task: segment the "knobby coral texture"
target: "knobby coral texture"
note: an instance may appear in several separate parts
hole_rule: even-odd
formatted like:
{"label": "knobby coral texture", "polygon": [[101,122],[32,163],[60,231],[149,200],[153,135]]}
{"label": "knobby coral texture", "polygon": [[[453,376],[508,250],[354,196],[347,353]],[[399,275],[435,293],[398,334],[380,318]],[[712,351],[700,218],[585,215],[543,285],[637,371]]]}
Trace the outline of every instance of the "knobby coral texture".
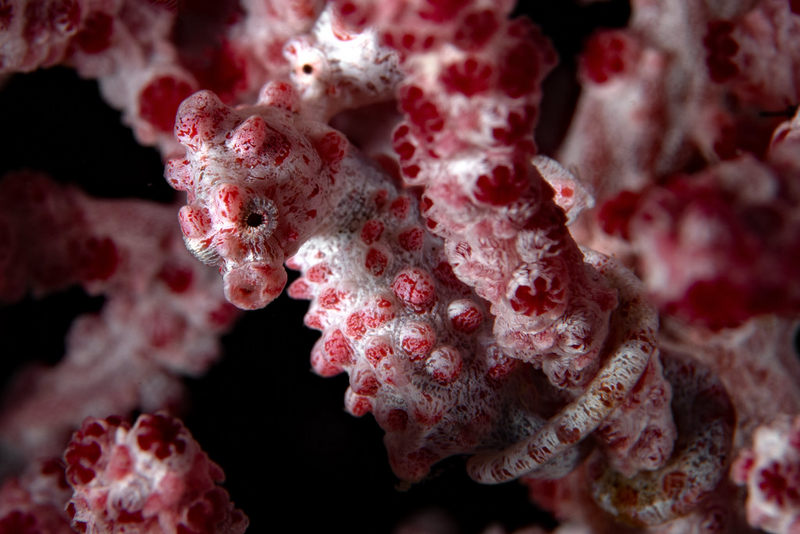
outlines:
{"label": "knobby coral texture", "polygon": [[513,0],[244,0],[227,2],[126,0],[0,0],[0,65],[5,177],[0,182],[0,296],[9,376],[0,415],[0,532],[100,532],[239,533],[275,529],[413,533],[466,532],[791,533],[800,530],[800,367],[796,344],[800,279],[800,5],[793,0],[586,2],[515,6]]}

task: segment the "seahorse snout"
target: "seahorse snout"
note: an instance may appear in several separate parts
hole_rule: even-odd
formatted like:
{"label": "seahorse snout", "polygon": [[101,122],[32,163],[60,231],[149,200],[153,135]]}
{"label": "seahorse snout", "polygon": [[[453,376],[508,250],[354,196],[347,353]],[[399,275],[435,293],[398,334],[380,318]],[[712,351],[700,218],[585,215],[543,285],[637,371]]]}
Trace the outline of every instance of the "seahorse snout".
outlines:
{"label": "seahorse snout", "polygon": [[249,310],[259,309],[264,307],[280,295],[287,282],[287,273],[281,264],[274,265],[264,262],[252,262],[235,266],[224,274],[224,289],[225,295],[229,302],[242,309]]}

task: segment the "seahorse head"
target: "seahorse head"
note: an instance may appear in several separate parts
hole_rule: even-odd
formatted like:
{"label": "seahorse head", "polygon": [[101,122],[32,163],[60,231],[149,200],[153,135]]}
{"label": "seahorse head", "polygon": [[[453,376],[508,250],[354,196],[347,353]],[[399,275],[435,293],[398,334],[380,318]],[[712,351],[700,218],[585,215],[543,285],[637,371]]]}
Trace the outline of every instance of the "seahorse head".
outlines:
{"label": "seahorse head", "polygon": [[175,129],[176,137],[187,149],[186,157],[169,160],[165,176],[174,188],[188,193],[188,203],[180,210],[179,217],[187,248],[203,263],[219,266],[228,300],[242,309],[257,309],[265,306],[280,294],[288,278],[282,263],[324,224],[337,201],[337,170],[349,146],[343,136],[323,124],[302,120],[297,112],[298,105],[291,86],[281,83],[271,83],[264,88],[257,106],[233,109],[224,104],[211,91],[201,91],[188,98],[179,108]]}

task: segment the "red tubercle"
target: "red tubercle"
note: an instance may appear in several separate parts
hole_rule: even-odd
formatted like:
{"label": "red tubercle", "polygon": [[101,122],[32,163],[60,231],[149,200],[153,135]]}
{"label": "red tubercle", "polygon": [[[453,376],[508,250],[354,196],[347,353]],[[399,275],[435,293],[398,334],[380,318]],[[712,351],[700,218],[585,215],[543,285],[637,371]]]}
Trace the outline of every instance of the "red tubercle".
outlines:
{"label": "red tubercle", "polygon": [[367,327],[364,323],[360,313],[356,312],[349,315],[345,321],[344,332],[347,337],[351,339],[358,340],[362,338],[367,331]]}
{"label": "red tubercle", "polygon": [[422,134],[430,134],[434,132],[441,132],[445,125],[444,120],[439,110],[434,103],[425,98],[425,94],[420,87],[412,85],[400,88],[400,105],[402,110],[407,114],[410,121],[413,125],[417,127]]}
{"label": "red tubercle", "polygon": [[509,299],[509,303],[515,312],[528,316],[536,316],[541,315],[550,311],[563,302],[565,290],[561,283],[559,278],[555,277],[549,281],[542,277],[538,277],[534,280],[533,287],[522,285],[517,287],[512,298]]}
{"label": "red tubercle", "polygon": [[317,298],[317,303],[322,309],[341,311],[345,304],[345,300],[350,296],[347,292],[339,290],[334,286],[328,286],[320,292]]}
{"label": "red tubercle", "polygon": [[707,32],[703,40],[703,44],[707,50],[706,62],[710,78],[717,83],[721,83],[730,80],[739,73],[739,68],[731,59],[739,51],[739,45],[732,37],[735,27],[731,21],[725,20],[716,20],[708,23]]}
{"label": "red tubercle", "polygon": [[246,119],[233,130],[226,134],[226,139],[229,139],[228,143],[233,152],[244,157],[249,156],[258,157],[262,151],[262,147],[268,135],[268,127],[265,120],[260,115],[253,115]]}
{"label": "red tubercle", "polygon": [[106,429],[99,423],[95,421],[86,426],[86,427],[83,431],[83,435],[86,436],[98,437],[103,435],[106,433]]}
{"label": "red tubercle", "polygon": [[754,314],[750,304],[752,296],[749,289],[738,285],[726,279],[722,278],[714,280],[699,280],[689,287],[683,300],[669,304],[668,308],[694,322],[699,322],[714,330],[737,327]]}
{"label": "red tubercle", "polygon": [[511,111],[506,121],[506,127],[494,128],[492,134],[495,140],[504,145],[509,146],[515,145],[523,139],[533,134],[533,128],[537,114],[537,109],[533,106],[528,105],[523,107],[521,111]]}
{"label": "red tubercle", "polygon": [[410,129],[407,123],[401,123],[395,130],[393,134],[393,142],[396,142],[404,138],[410,134]]}
{"label": "red tubercle", "polygon": [[361,417],[371,412],[373,408],[369,398],[356,393],[351,389],[349,389],[345,398],[345,406],[348,412],[355,417]]}
{"label": "red tubercle", "polygon": [[382,337],[373,337],[368,340],[365,347],[365,357],[374,368],[385,358],[394,354],[392,346],[388,340]]}
{"label": "red tubercle", "polygon": [[414,226],[401,230],[397,237],[398,242],[401,248],[410,252],[414,252],[422,250],[424,242],[424,230],[418,226]]}
{"label": "red tubercle", "polygon": [[378,419],[379,425],[387,432],[401,432],[406,430],[409,417],[406,411],[398,408],[394,408],[389,410],[384,417]]}
{"label": "red tubercle", "polygon": [[395,49],[403,53],[425,51],[430,50],[436,43],[438,39],[435,35],[420,33],[416,34],[408,32],[404,27],[398,34],[392,33],[391,28],[381,34],[381,40],[384,45]]}
{"label": "red tubercle", "polygon": [[629,226],[631,219],[638,209],[641,194],[628,191],[622,191],[616,196],[606,201],[600,208],[597,213],[598,222],[601,229],[608,235],[620,237],[626,240],[630,240],[630,228]]}
{"label": "red tubercle", "polygon": [[325,134],[322,138],[315,142],[315,147],[321,159],[329,168],[334,169],[338,168],[338,164],[344,157],[347,151],[348,143],[346,139],[339,133],[331,131]]}
{"label": "red tubercle", "polygon": [[477,201],[496,206],[504,206],[519,200],[530,187],[530,181],[524,166],[514,163],[513,168],[503,165],[492,168],[491,174],[478,175],[473,193]]}
{"label": "red tubercle", "polygon": [[313,291],[311,287],[305,279],[299,278],[290,284],[287,290],[287,294],[292,298],[300,300],[311,300],[313,297]]}
{"label": "red tubercle", "polygon": [[138,100],[139,113],[142,118],[162,132],[169,133],[173,131],[177,111],[182,101],[196,91],[196,88],[186,81],[177,79],[172,76],[162,76],[150,81],[140,92]]}
{"label": "red tubercle", "polygon": [[431,209],[432,209],[434,204],[432,199],[428,196],[423,194],[420,199],[419,204],[420,211],[423,216],[426,216]]}
{"label": "red tubercle", "polygon": [[629,39],[622,31],[614,30],[605,30],[597,32],[590,36],[586,43],[583,55],[581,59],[581,66],[583,71],[589,79],[598,84],[604,83],[623,73],[629,69],[633,60],[632,51],[632,44]]}
{"label": "red tubercle", "polygon": [[353,350],[341,330],[336,329],[326,335],[325,340],[323,345],[327,356],[327,360],[333,364],[341,366],[353,363]]}
{"label": "red tubercle", "polygon": [[466,299],[452,301],[448,307],[448,316],[454,329],[459,332],[466,334],[470,334],[476,331],[482,323],[484,318],[483,314],[477,305],[473,301]]}
{"label": "red tubercle", "polygon": [[498,84],[501,90],[510,98],[518,98],[532,94],[539,89],[539,78],[541,74],[540,55],[533,43],[523,40],[506,51],[500,62]]}
{"label": "red tubercle", "polygon": [[179,524],[177,528],[177,534],[213,534],[218,531],[218,527],[226,518],[229,499],[225,491],[220,488],[208,489],[200,499],[189,507],[186,516],[186,520],[189,525]]}
{"label": "red tubercle", "polygon": [[91,237],[84,242],[82,247],[78,254],[78,259],[81,279],[88,281],[108,280],[116,271],[120,260],[120,255],[114,242],[109,237]]}
{"label": "red tubercle", "polygon": [[445,69],[440,78],[441,82],[448,93],[460,93],[468,97],[483,93],[489,90],[492,84],[494,71],[491,65],[479,62],[475,57],[469,57],[462,61],[448,65]]}
{"label": "red tubercle", "polygon": [[395,144],[394,149],[398,155],[401,161],[406,161],[412,159],[416,150],[416,146],[406,140],[398,144]]}
{"label": "red tubercle", "polygon": [[395,218],[399,220],[403,220],[409,215],[411,207],[411,202],[410,198],[404,195],[400,195],[391,202],[389,210],[391,215]]}
{"label": "red tubercle", "polygon": [[[429,395],[423,394],[422,396],[424,400],[418,403],[414,408],[413,414],[416,422],[425,427],[431,428],[439,422],[444,415],[444,413],[440,406],[438,406],[431,402],[431,399]],[[411,453],[410,457],[416,454],[415,453]]]}
{"label": "red tubercle", "polygon": [[373,200],[376,209],[381,210],[385,205],[388,198],[388,191],[385,189],[381,189],[374,195]]}
{"label": "red tubercle", "polygon": [[4,31],[9,28],[15,16],[14,10],[15,6],[11,4],[11,0],[5,1],[0,0],[0,31]]}
{"label": "red tubercle", "polygon": [[360,313],[360,317],[365,326],[371,329],[376,329],[394,319],[396,315],[394,305],[389,299],[382,296],[373,296],[366,301]]}
{"label": "red tubercle", "polygon": [[222,102],[217,94],[207,90],[203,90],[195,93],[185,100],[179,107],[176,117],[174,132],[179,141],[193,151],[197,150],[203,143],[211,141],[219,134],[223,122],[231,115],[231,109]]}
{"label": "red tubercle", "polygon": [[325,352],[321,348],[315,347],[312,351],[310,360],[313,371],[318,375],[324,377],[331,377],[339,375],[344,371],[342,367],[334,364],[327,360]]}
{"label": "red tubercle", "polygon": [[469,0],[425,0],[423,8],[419,10],[418,14],[423,19],[440,24],[453,21],[458,15],[470,2]]}
{"label": "red tubercle", "polygon": [[380,276],[384,274],[389,262],[389,256],[385,251],[375,247],[370,247],[367,252],[365,257],[364,266],[367,271],[374,276]]}
{"label": "red tubercle", "polygon": [[364,225],[360,233],[360,237],[363,242],[367,244],[371,244],[380,239],[380,238],[384,231],[385,226],[380,220],[370,219]]}
{"label": "red tubercle", "polygon": [[381,385],[373,371],[368,368],[358,368],[353,371],[350,378],[350,383],[351,387],[356,394],[368,397],[372,397],[376,395]]}
{"label": "red tubercle", "polygon": [[282,132],[267,125],[268,132],[263,141],[260,152],[265,156],[270,158],[275,167],[279,167],[292,153],[292,143],[288,137]]}
{"label": "red tubercle", "polygon": [[432,352],[425,365],[426,371],[431,377],[435,381],[441,385],[448,385],[452,383],[457,379],[461,372],[463,367],[463,360],[459,351],[453,347],[447,346],[437,348]]}
{"label": "red tubercle", "polygon": [[428,272],[416,267],[405,267],[396,276],[391,286],[393,292],[401,302],[412,309],[417,312],[422,312],[428,310],[435,304],[437,297],[435,286],[432,276]]}
{"label": "red tubercle", "polygon": [[321,284],[327,282],[332,272],[330,268],[326,262],[321,262],[314,265],[307,270],[304,275],[307,281],[317,284]]}
{"label": "red tubercle", "polygon": [[83,442],[83,437],[79,435],[70,443],[65,455],[65,460],[67,464],[66,473],[67,479],[73,487],[87,484],[93,480],[96,474],[92,468],[98,461],[102,455],[102,447],[95,441]]}
{"label": "red tubercle", "polygon": [[183,293],[187,291],[192,284],[194,276],[192,269],[171,263],[167,263],[162,267],[157,276],[169,289],[172,293]]}
{"label": "red tubercle", "polygon": [[416,179],[421,171],[421,168],[417,165],[411,165],[403,167],[401,170],[403,175],[406,179],[412,180]]}
{"label": "red tubercle", "polygon": [[488,367],[487,372],[487,377],[496,381],[501,380],[512,372],[516,367],[519,361],[506,355],[499,349],[492,349],[487,356],[487,363]]}
{"label": "red tubercle", "polygon": [[483,48],[496,33],[499,27],[497,19],[494,13],[490,10],[483,10],[469,13],[464,19],[462,23],[457,30],[454,37],[454,44],[459,47],[466,50],[474,50]]}
{"label": "red tubercle", "polygon": [[427,357],[432,349],[436,341],[436,335],[434,330],[428,323],[420,321],[409,321],[403,325],[400,334],[400,347],[405,353],[411,361],[419,361]]}
{"label": "red tubercle", "polygon": [[281,108],[289,111],[296,112],[298,104],[298,97],[293,86],[287,82],[275,81],[270,81],[261,90],[258,100],[259,104],[269,105],[271,107]]}
{"label": "red tubercle", "polygon": [[191,165],[188,159],[173,158],[167,161],[165,171],[165,177],[172,188],[181,191],[187,191],[191,190],[194,184],[191,172]]}
{"label": "red tubercle", "polygon": [[348,29],[352,29],[356,31],[360,30],[370,21],[372,13],[370,6],[366,6],[361,2],[346,1],[341,3],[334,3],[333,5],[338,15],[346,25]]}
{"label": "red tubercle", "polygon": [[137,445],[143,452],[152,452],[158,459],[162,460],[174,454],[183,454],[186,449],[185,429],[179,421],[169,416],[158,414],[152,415],[141,415],[133,431],[137,434]]}
{"label": "red tubercle", "polygon": [[234,223],[238,221],[241,213],[244,208],[244,200],[243,195],[239,187],[231,183],[221,183],[214,192],[213,204],[216,208],[216,212],[220,217],[226,221]]}
{"label": "red tubercle", "polygon": [[109,48],[111,44],[111,38],[114,28],[114,20],[109,14],[99,12],[92,13],[84,20],[83,27],[73,38],[72,43],[82,51],[88,54],[94,54],[99,53]]}
{"label": "red tubercle", "polygon": [[772,462],[769,466],[761,470],[758,475],[758,487],[763,492],[765,501],[772,501],[782,507],[789,502],[796,503],[800,503],[800,491],[797,485],[800,481],[800,477],[796,470],[795,466],[789,466],[781,464],[777,462]]}
{"label": "red tubercle", "polygon": [[172,346],[172,347],[179,346],[187,334],[188,328],[187,321],[182,317],[166,310],[162,308],[157,308],[146,315],[142,321],[142,325],[146,340],[152,348],[161,349]]}

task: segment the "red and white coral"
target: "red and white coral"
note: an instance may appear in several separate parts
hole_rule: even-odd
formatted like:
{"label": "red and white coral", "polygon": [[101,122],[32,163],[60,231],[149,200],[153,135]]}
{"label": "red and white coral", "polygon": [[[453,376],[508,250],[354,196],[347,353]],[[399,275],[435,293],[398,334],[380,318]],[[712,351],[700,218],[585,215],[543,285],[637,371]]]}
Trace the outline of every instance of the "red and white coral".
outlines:
{"label": "red and white coral", "polygon": [[196,263],[185,250],[175,223],[174,207],[133,200],[102,200],[91,198],[71,187],[60,186],[41,174],[22,172],[5,177],[0,184],[0,216],[4,237],[0,250],[0,301],[13,302],[30,292],[39,297],[79,283],[91,295],[104,295],[107,299],[99,314],[79,316],[68,333],[64,358],[54,367],[37,366],[23,371],[14,381],[0,414],[0,435],[3,441],[30,459],[59,455],[69,434],[89,415],[115,413],[128,414],[135,410],[179,409],[184,399],[179,375],[201,376],[220,355],[220,336],[229,329],[238,313],[211,282],[216,273]]}
{"label": "red and white coral", "polygon": [[226,491],[217,485],[225,479],[222,470],[210,460],[180,421],[162,413],[151,415],[141,415],[132,426],[115,417],[105,419],[87,418],[73,437],[65,453],[67,479],[75,491],[66,509],[76,531],[91,534],[129,532],[183,534],[243,534],[249,522],[242,512],[234,508]]}
{"label": "red and white coral", "polygon": [[[735,491],[720,481],[730,451],[731,414],[722,387],[693,361],[702,362],[731,394],[737,417],[734,450],[748,443],[754,429],[771,417],[771,407],[797,414],[798,365],[789,350],[792,322],[766,316],[797,314],[797,118],[779,125],[798,103],[797,5],[784,0],[634,2],[629,28],[600,31],[588,38],[578,71],[583,93],[570,134],[556,162],[536,153],[532,132],[540,113],[543,79],[556,63],[553,47],[536,27],[520,19],[508,21],[513,2],[446,0],[334,1],[187,3],[176,13],[167,1],[0,1],[0,55],[4,72],[65,63],[100,81],[104,96],[124,113],[142,143],[158,145],[165,156],[181,153],[169,134],[180,99],[201,88],[181,109],[176,132],[190,153],[169,163],[169,182],[190,196],[180,215],[187,245],[202,261],[221,266],[227,297],[242,308],[262,307],[279,295],[287,279],[282,263],[303,272],[288,292],[312,302],[305,324],[324,333],[312,352],[312,366],[323,377],[346,371],[350,379],[345,405],[355,416],[371,412],[386,432],[392,467],[404,480],[422,479],[435,461],[452,454],[474,454],[467,468],[481,482],[564,475],[595,449],[594,458],[563,484],[593,484],[593,495],[565,496],[562,509],[576,511],[559,531],[618,528],[592,502],[629,522],[652,525],[649,532],[738,531]],[[65,227],[68,239],[6,221],[19,215],[12,202],[0,216],[0,260],[12,281],[2,289],[16,299],[28,288],[48,291],[75,281],[110,298],[100,319],[79,319],[62,367],[31,382],[54,392],[44,404],[26,397],[5,433],[38,436],[33,416],[66,395],[60,387],[91,365],[93,382],[72,381],[66,396],[88,385],[125,411],[143,399],[171,402],[176,382],[163,368],[198,373],[207,365],[206,314],[220,299],[184,291],[186,269],[170,269],[152,247],[120,245],[124,224],[104,233],[77,217],[87,204],[77,194],[68,192],[44,227]],[[147,383],[166,384],[161,395],[131,393],[130,385],[146,367]],[[55,260],[21,245],[32,239],[53,246]],[[143,272],[125,267],[126,251],[145,260]],[[122,355],[136,355],[123,388],[114,373],[130,368]],[[600,216],[577,213],[594,203],[587,191],[597,195]],[[91,404],[79,401],[54,412],[75,414]],[[617,262],[578,246],[576,241],[622,258]],[[28,273],[15,268],[15,255],[34,267]],[[200,349],[168,340],[199,338]],[[175,237],[164,238],[172,262]],[[633,265],[644,286],[621,265]],[[689,417],[698,398],[705,409]]]}
{"label": "red and white coral", "polygon": [[20,476],[9,478],[0,488],[0,532],[7,533],[71,534],[74,532],[70,527],[68,518],[64,512],[65,507],[72,495],[72,490],[65,478],[65,466],[60,460],[53,459],[31,463]]}
{"label": "red and white coral", "polygon": [[731,478],[738,484],[747,486],[746,510],[748,522],[753,526],[771,533],[792,533],[800,530],[800,417],[784,415],[757,428],[753,436],[752,447],[742,450],[731,469]]}
{"label": "red and white coral", "polygon": [[[472,459],[469,474],[482,482],[500,482],[534,471],[564,473],[583,457],[577,445],[618,408],[636,386],[658,401],[617,412],[604,435],[615,435],[615,465],[628,474],[659,467],[669,456],[674,433],[669,406],[670,391],[657,364],[655,311],[640,297],[638,284],[621,266],[595,255],[587,262],[568,234],[564,212],[554,202],[555,193],[526,155],[534,148],[530,134],[482,136],[481,122],[459,129],[442,129],[446,123],[459,120],[457,107],[426,101],[422,87],[443,82],[428,69],[415,76],[415,62],[431,51],[406,51],[401,65],[413,74],[399,92],[409,123],[398,126],[393,137],[401,158],[418,165],[413,173],[402,167],[407,183],[427,186],[421,198],[398,191],[392,180],[350,147],[343,137],[318,121],[321,89],[339,86],[324,62],[363,48],[359,39],[346,39],[324,28],[342,19],[323,17],[316,39],[331,39],[331,49],[317,45],[318,60],[303,60],[317,81],[296,95],[286,83],[267,84],[256,107],[228,108],[212,93],[200,92],[181,105],[175,133],[188,150],[187,157],[169,162],[167,178],[173,186],[190,194],[180,218],[189,249],[203,262],[220,265],[228,298],[241,308],[259,308],[274,300],[287,281],[282,262],[305,273],[290,289],[290,295],[313,300],[305,324],[324,332],[311,355],[315,371],[326,377],[346,370],[351,377],[345,405],[357,416],[372,411],[387,434],[386,441],[394,471],[405,480],[420,480],[441,457],[511,446],[508,450]],[[539,98],[538,83],[554,57],[549,45],[532,26],[514,21],[480,44],[488,58],[497,53],[503,58],[498,73],[487,74],[487,88],[452,96],[453,103],[475,96],[477,106],[519,106],[523,98],[532,113]],[[543,426],[534,400],[510,394],[533,376],[530,364],[541,369],[552,385],[565,391],[555,403],[563,408]],[[582,192],[565,170],[540,158],[536,162],[559,185],[560,199],[568,203],[565,187]],[[379,76],[395,56],[390,50],[370,54],[363,67],[391,85],[391,76]],[[511,59],[524,50],[536,54],[543,70],[517,72]],[[309,41],[288,46],[294,56],[311,55]],[[551,385],[529,386],[545,397]],[[428,146],[427,155],[413,157],[418,147]]]}

